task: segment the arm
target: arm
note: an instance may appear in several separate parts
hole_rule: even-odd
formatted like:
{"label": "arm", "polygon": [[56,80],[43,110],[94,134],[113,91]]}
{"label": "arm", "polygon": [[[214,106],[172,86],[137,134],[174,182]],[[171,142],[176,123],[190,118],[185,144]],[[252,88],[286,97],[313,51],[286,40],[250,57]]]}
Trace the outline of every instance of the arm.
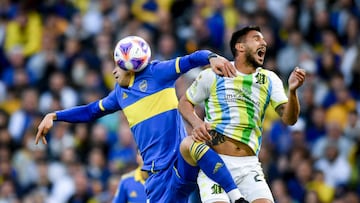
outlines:
{"label": "arm", "polygon": [[285,124],[291,125],[295,124],[299,116],[300,112],[300,106],[296,91],[303,83],[305,79],[305,75],[306,75],[304,70],[297,68],[295,68],[295,69],[291,74],[288,81],[289,85],[288,102],[284,104],[279,105],[276,109],[277,112]]}
{"label": "arm", "polygon": [[203,70],[197,78],[187,90],[185,95],[180,98],[179,105],[179,110],[185,120],[191,125],[193,129],[192,134],[194,141],[206,141],[211,139],[211,137],[207,130],[210,130],[210,124],[206,123],[197,115],[195,111],[194,106],[204,101],[209,97],[210,93],[210,88],[215,80],[215,74],[210,70]]}
{"label": "arm", "polygon": [[188,55],[174,59],[166,61],[161,62],[153,66],[154,71],[156,72],[156,76],[160,78],[160,80],[168,81],[172,81],[178,78],[181,74],[185,73],[191,69],[204,66],[210,65],[216,74],[225,76],[230,77],[236,75],[236,70],[234,66],[226,59],[211,52],[207,50],[200,50]]}
{"label": "arm", "polygon": [[[189,57],[189,63],[191,68],[195,67],[204,66],[210,64],[211,67],[216,74],[225,76],[227,77],[236,76],[236,70],[234,66],[225,58],[209,51],[207,50],[201,50],[203,51],[198,51],[182,58],[186,59],[185,57]],[[185,72],[186,72],[190,69],[185,68]],[[183,65],[187,65],[185,60]]]}
{"label": "arm", "polygon": [[183,118],[190,124],[193,129],[192,132],[192,136],[195,141],[200,141],[200,142],[204,141],[211,140],[211,136],[208,132],[210,126],[206,123],[197,115],[195,111],[194,104],[191,103],[186,96],[187,95],[183,95],[180,99],[179,104],[179,110],[182,115]]}
{"label": "arm", "polygon": [[85,105],[71,108],[60,111],[49,113],[43,118],[38,127],[38,131],[36,135],[35,143],[37,144],[41,138],[44,144],[47,144],[45,137],[45,135],[49,132],[53,125],[53,121],[62,121],[74,123],[91,121],[103,116],[114,112],[121,109],[118,104],[116,98],[116,94],[113,90],[109,95],[101,100]]}

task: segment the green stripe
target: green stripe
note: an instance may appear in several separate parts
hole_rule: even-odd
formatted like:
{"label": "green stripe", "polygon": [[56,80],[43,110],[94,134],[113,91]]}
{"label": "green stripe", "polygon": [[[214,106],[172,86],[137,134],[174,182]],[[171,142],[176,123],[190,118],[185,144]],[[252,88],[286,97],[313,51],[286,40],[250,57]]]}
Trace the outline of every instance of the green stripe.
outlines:
{"label": "green stripe", "polygon": [[[244,129],[243,133],[242,140],[244,143],[249,143],[252,130],[255,126],[255,123],[253,119],[254,117],[254,104],[250,102],[247,101],[245,102],[246,106],[246,113],[248,114],[248,118],[249,128],[245,129]],[[249,97],[251,96],[252,92],[252,89],[251,89],[253,81],[253,75],[251,74],[245,76],[243,82],[243,90],[250,94],[251,95],[248,95],[245,93],[244,92],[244,96]],[[250,99],[252,98],[248,98]]]}

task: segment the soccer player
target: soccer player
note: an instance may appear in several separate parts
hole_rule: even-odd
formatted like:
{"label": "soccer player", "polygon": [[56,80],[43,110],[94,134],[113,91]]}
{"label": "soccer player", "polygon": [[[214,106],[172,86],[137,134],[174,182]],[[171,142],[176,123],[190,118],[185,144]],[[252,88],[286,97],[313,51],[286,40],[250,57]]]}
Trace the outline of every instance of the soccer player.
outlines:
{"label": "soccer player", "polygon": [[[274,72],[261,68],[263,64],[267,45],[258,26],[248,26],[233,33],[230,43],[231,50],[235,59],[234,64],[237,71],[237,76],[233,78],[219,77],[210,69],[202,71],[180,100],[179,109],[185,120],[193,127],[192,135],[196,141],[207,141],[212,148],[221,156],[231,173],[245,199],[253,203],[267,203],[274,202],[270,189],[264,178],[263,170],[257,156],[260,149],[262,138],[262,127],[265,111],[269,104],[274,107],[284,123],[292,125],[297,121],[300,109],[296,91],[303,83],[305,79],[305,71],[296,67],[289,77],[288,82],[289,93],[287,97],[281,80]],[[203,202],[229,202],[228,198],[218,184],[209,179],[200,171],[198,178],[198,182],[201,197]],[[205,116],[204,121],[194,112],[194,106],[201,103],[205,101]]]}
{"label": "soccer player", "polygon": [[[184,125],[178,109],[178,102],[175,90],[175,81],[182,74],[193,68],[210,64],[217,73],[229,76],[235,71],[229,61],[206,50],[200,50],[188,55],[165,61],[151,61],[144,70],[136,73],[122,70],[116,65],[113,74],[117,82],[114,90],[110,92],[108,96],[92,103],[47,114],[39,124],[35,142],[37,143],[41,140],[46,143],[45,136],[53,125],[53,121],[78,122],[87,122],[122,109],[127,119],[144,162],[142,170],[147,171],[149,176],[145,183],[145,189],[149,203],[172,202],[186,202],[189,194],[195,189],[198,172],[198,168],[184,160],[179,148],[181,142],[186,136]],[[186,150],[187,144],[192,142],[184,142],[181,152],[193,154],[189,157],[194,157],[197,165],[210,177],[222,186],[233,202],[237,200],[244,202],[236,185],[220,157],[203,142],[192,146],[192,150]]]}
{"label": "soccer player", "polygon": [[140,153],[137,153],[137,157],[136,158],[138,165],[138,167],[134,170],[130,172],[123,175],[117,189],[115,196],[112,201],[112,203],[129,203],[127,202],[136,203],[145,203],[146,201],[146,197],[144,185],[146,179],[148,175],[146,172],[141,170],[143,163]]}

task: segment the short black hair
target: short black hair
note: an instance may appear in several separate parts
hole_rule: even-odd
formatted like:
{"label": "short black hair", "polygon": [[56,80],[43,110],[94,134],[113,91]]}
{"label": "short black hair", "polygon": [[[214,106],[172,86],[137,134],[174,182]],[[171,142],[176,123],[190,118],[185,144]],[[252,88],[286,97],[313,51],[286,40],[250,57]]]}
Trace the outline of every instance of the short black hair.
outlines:
{"label": "short black hair", "polygon": [[242,27],[242,28],[238,30],[233,33],[230,41],[230,45],[231,51],[234,57],[236,53],[235,44],[242,41],[244,36],[250,32],[250,31],[254,30],[260,32],[261,32],[260,28],[259,26],[251,25],[247,25],[249,26]]}

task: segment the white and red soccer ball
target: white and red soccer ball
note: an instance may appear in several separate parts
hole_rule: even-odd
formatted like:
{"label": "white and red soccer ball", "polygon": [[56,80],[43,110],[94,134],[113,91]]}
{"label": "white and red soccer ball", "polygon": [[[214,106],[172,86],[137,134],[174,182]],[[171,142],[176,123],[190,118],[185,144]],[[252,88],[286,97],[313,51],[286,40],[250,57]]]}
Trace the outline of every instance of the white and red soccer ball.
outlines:
{"label": "white and red soccer ball", "polygon": [[148,44],[145,40],[140,37],[136,36],[129,36],[120,40],[116,45],[114,51],[114,60],[117,65],[124,70],[129,71],[138,72],[144,69],[148,64],[150,60],[151,56],[151,50]]}

